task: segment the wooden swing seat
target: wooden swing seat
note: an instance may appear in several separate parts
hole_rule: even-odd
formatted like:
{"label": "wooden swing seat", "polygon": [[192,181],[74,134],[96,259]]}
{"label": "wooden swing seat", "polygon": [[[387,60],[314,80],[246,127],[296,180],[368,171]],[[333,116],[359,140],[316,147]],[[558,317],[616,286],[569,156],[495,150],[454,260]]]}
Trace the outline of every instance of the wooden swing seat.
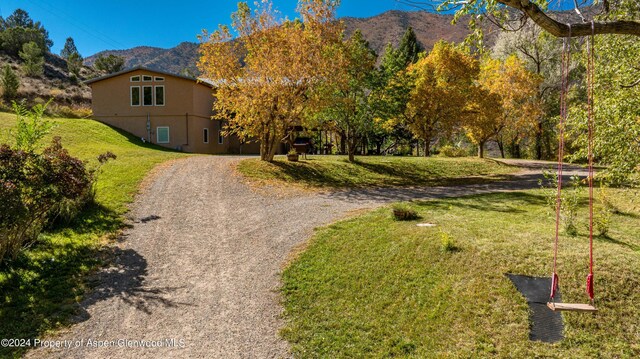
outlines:
{"label": "wooden swing seat", "polygon": [[588,304],[572,303],[556,303],[548,302],[547,305],[552,311],[566,311],[589,312],[596,312],[598,311],[596,307],[592,305]]}

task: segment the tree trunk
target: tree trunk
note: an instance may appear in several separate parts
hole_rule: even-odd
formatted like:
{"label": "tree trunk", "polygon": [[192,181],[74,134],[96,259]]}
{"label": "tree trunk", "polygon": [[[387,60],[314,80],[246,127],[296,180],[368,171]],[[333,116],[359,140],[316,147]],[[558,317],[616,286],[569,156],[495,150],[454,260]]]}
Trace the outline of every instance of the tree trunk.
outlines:
{"label": "tree trunk", "polygon": [[505,156],[504,143],[502,140],[496,140],[497,144],[498,144],[501,155],[501,159],[502,157],[504,160]]}
{"label": "tree trunk", "polygon": [[483,141],[478,144],[478,157],[480,158],[484,158],[484,149],[485,141]]}
{"label": "tree trunk", "polygon": [[543,155],[542,152],[542,145],[543,127],[541,122],[538,122],[538,130],[536,134],[536,158],[537,160],[541,160]]}
{"label": "tree trunk", "polygon": [[423,145],[424,153],[424,157],[429,157],[430,155],[430,139],[428,138],[426,139],[425,140]]}

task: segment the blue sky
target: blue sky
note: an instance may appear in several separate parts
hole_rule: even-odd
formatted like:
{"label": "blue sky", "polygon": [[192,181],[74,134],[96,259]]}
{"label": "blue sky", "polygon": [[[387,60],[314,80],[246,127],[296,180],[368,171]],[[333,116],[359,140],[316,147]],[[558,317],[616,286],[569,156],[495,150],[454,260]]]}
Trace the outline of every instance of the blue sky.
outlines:
{"label": "blue sky", "polygon": [[[172,47],[184,41],[197,41],[196,37],[203,29],[214,30],[219,23],[229,24],[230,15],[237,7],[237,0],[185,0],[181,1],[157,0],[122,0],[100,1],[72,0],[0,0],[0,15],[6,18],[17,8],[25,9],[34,20],[42,22],[54,43],[51,51],[58,54],[67,37],[72,36],[80,52],[85,57],[105,49],[124,49],[142,45],[167,48]],[[392,0],[344,0],[338,11],[338,16],[370,17],[388,10],[415,10],[415,8]],[[295,17],[296,0],[274,0],[275,7],[288,17]]]}

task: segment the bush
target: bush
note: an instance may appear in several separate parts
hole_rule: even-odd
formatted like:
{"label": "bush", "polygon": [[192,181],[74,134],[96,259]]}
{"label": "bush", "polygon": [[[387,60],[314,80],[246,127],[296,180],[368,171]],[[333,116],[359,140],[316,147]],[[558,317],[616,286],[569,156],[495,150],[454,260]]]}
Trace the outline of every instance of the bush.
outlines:
{"label": "bush", "polygon": [[594,209],[594,228],[597,235],[603,237],[607,236],[610,228],[611,221],[612,215],[615,211],[614,207],[608,199],[605,188],[602,186],[598,192],[598,202]]}
{"label": "bush", "polygon": [[40,154],[19,149],[13,149],[5,144],[0,147],[0,261],[6,256],[14,257],[25,244],[32,242],[51,219],[57,217],[59,210],[86,198],[91,188],[91,174],[87,171],[83,162],[69,155],[67,151],[61,146],[60,138],[56,137],[48,147]]}
{"label": "bush", "polygon": [[445,232],[440,232],[441,251],[444,253],[457,251],[457,247],[453,238],[451,235]]}
{"label": "bush", "polygon": [[3,94],[3,98],[7,101],[13,100],[17,95],[20,82],[18,77],[12,69],[10,65],[6,64],[2,69],[2,73],[0,77],[0,83],[2,84]]}
{"label": "bush", "polygon": [[414,220],[419,218],[417,211],[406,204],[395,204],[392,209],[393,213],[394,219],[400,221],[405,221]]}
{"label": "bush", "polygon": [[[580,195],[579,191],[580,187],[580,180],[578,176],[572,176],[569,183],[564,185],[562,189],[561,200],[560,217],[564,230],[568,235],[573,236],[577,235],[577,228],[579,203]],[[555,211],[557,200],[558,177],[556,172],[543,171],[543,174],[549,184],[546,188],[543,181],[538,181],[542,188],[546,190],[546,196],[548,205]]]}
{"label": "bush", "polygon": [[442,156],[449,157],[465,157],[469,155],[468,150],[464,148],[450,145],[446,145],[441,147],[439,152]]}
{"label": "bush", "polygon": [[23,66],[23,71],[27,76],[36,77],[42,76],[44,72],[44,56],[42,51],[40,47],[34,42],[29,42],[24,44],[22,50],[19,55],[22,60],[24,61]]}

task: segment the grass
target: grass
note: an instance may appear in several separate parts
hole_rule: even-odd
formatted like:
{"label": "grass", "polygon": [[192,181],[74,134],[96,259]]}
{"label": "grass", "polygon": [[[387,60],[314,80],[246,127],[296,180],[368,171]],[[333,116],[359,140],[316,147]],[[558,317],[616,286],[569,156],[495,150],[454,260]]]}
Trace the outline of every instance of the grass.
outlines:
{"label": "grass", "polygon": [[288,185],[294,184],[309,188],[340,188],[453,185],[463,183],[491,181],[503,178],[519,169],[493,161],[470,158],[443,158],[435,157],[429,158],[378,156],[358,157],[356,163],[348,163],[346,156],[314,156],[298,162],[288,162],[284,156],[278,156],[273,164],[255,159],[250,159],[240,162],[237,169],[242,174],[251,180],[261,183]]}
{"label": "grass", "polygon": [[[36,244],[19,255],[16,260],[0,263],[0,338],[17,338],[32,339],[67,324],[71,315],[77,312],[77,305],[88,288],[86,278],[109,257],[111,252],[105,245],[108,241],[107,237],[123,227],[127,206],[133,199],[144,176],[159,163],[186,155],[147,144],[143,145],[135,137],[92,120],[70,119],[56,119],[52,136],[61,136],[63,145],[73,155],[87,161],[89,167],[97,166],[96,156],[110,150],[119,157],[103,166],[97,182],[97,205],[87,209],[77,220],[66,228],[61,228],[42,234]],[[0,112],[0,132],[6,132],[15,122],[15,115]],[[0,357],[20,355],[23,350],[0,347]]]}
{"label": "grass", "polygon": [[[290,342],[296,357],[358,358],[363,357],[546,357],[569,358],[600,357],[623,358],[639,357],[640,351],[640,210],[633,204],[628,192],[611,189],[611,198],[618,211],[613,217],[609,237],[595,239],[595,288],[599,312],[595,315],[572,313],[564,314],[566,340],[553,345],[528,341],[528,308],[525,301],[505,275],[509,273],[536,276],[550,276],[552,255],[553,217],[541,190],[492,194],[412,203],[424,221],[437,224],[434,228],[416,226],[416,222],[395,222],[389,207],[370,212],[360,217],[342,221],[319,230],[307,247],[283,273],[283,294],[287,323],[281,334]],[[560,239],[559,272],[562,295],[565,302],[587,302],[584,286],[587,271],[588,247],[585,204],[580,211],[579,233],[577,237],[564,236]]]}

